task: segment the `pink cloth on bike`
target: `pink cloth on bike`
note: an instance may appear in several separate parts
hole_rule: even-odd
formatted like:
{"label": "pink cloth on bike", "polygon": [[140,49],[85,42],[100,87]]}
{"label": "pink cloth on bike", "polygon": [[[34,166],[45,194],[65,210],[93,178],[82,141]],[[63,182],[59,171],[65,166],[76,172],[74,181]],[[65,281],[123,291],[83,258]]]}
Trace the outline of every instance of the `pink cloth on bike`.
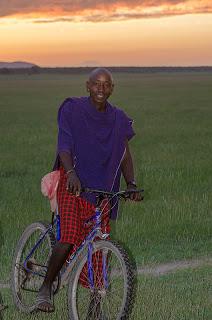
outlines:
{"label": "pink cloth on bike", "polygon": [[59,182],[60,176],[60,172],[61,171],[57,170],[49,173],[44,176],[41,181],[41,191],[43,195],[49,198],[51,210],[53,212],[55,212],[57,208],[57,190]]}

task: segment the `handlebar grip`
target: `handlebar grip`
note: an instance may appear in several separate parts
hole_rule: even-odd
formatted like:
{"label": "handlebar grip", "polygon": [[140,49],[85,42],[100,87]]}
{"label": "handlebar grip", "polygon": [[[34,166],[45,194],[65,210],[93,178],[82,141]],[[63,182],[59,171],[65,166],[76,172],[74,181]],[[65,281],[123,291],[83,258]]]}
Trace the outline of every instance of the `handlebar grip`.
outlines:
{"label": "handlebar grip", "polygon": [[[144,191],[144,189],[135,189],[131,190],[128,190],[120,196],[123,197],[125,200],[130,198],[130,195],[134,193],[140,193],[142,194]],[[141,200],[145,199],[144,198],[144,197],[145,196],[141,195]]]}

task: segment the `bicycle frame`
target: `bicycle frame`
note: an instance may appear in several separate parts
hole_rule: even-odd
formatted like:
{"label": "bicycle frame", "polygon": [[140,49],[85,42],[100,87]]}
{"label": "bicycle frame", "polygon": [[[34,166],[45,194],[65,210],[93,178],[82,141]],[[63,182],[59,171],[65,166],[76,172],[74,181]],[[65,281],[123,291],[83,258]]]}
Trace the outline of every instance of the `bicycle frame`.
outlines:
{"label": "bicycle frame", "polygon": [[[60,271],[61,281],[61,285],[64,284],[76,261],[81,252],[87,247],[88,249],[87,262],[88,268],[89,284],[91,289],[94,289],[93,274],[92,258],[93,244],[92,244],[95,238],[98,237],[105,240],[109,237],[109,234],[103,233],[101,229],[102,215],[103,211],[105,207],[101,210],[98,204],[95,208],[95,214],[86,221],[87,222],[92,221],[90,220],[95,220],[95,224],[93,228],[81,244],[71,255],[67,261],[66,260],[67,265],[64,270]],[[42,236],[38,240],[27,256],[23,264],[26,271],[38,276],[45,277],[45,275],[38,272],[32,270],[27,267],[27,263],[32,255],[41,244],[44,240],[48,233],[48,232],[53,230],[53,227],[56,223],[58,219],[59,215],[58,210],[57,211],[56,216],[53,221]],[[106,288],[108,284],[106,268],[107,264],[105,257],[103,257],[102,267],[103,277],[104,284]],[[124,195],[125,191],[120,191],[114,194],[111,192],[103,192],[107,196],[113,196],[109,199],[111,199],[116,196]],[[57,242],[60,237],[60,229],[56,228],[57,230]],[[132,191],[127,192],[143,192],[143,188],[142,190]],[[103,191],[95,190],[90,190],[93,192],[101,192]],[[42,267],[47,269],[47,266],[40,266]]]}
{"label": "bicycle frame", "polygon": [[[88,267],[89,283],[92,289],[94,287],[92,273],[92,262],[91,260],[93,247],[92,244],[93,240],[98,236],[101,239],[108,239],[109,234],[102,232],[101,227],[101,222],[102,212],[100,207],[95,207],[95,214],[86,221],[86,223],[92,220],[95,220],[95,224],[93,228],[78,248],[74,251],[66,262],[68,265],[63,272],[60,272],[61,280],[61,284],[62,286],[65,282],[75,263],[77,258],[86,246],[88,249]],[[38,240],[29,253],[24,261],[23,265],[26,271],[36,275],[44,278],[46,276],[38,272],[32,270],[27,267],[27,263],[32,255],[36,250],[42,243],[46,237],[50,230],[51,232],[54,226],[57,222],[57,216],[56,216],[45,232]],[[107,261],[103,262],[103,274],[105,274],[106,266],[104,265]],[[42,267],[47,270],[47,266],[40,266]],[[104,281],[107,282],[106,279],[106,274],[104,277]],[[57,233],[61,231],[57,229]],[[56,238],[58,239],[58,233]],[[58,216],[58,211],[57,214]]]}

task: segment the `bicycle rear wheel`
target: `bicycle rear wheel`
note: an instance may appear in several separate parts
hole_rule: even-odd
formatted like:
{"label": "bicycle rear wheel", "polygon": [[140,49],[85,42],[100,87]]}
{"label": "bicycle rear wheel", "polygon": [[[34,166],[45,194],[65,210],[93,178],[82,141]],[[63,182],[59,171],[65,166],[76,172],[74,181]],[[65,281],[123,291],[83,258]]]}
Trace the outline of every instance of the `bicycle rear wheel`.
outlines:
{"label": "bicycle rear wheel", "polygon": [[[32,312],[35,308],[35,302],[38,291],[43,281],[47,268],[48,261],[51,255],[52,247],[55,243],[55,238],[53,232],[49,231],[33,253],[32,254],[27,261],[27,270],[24,266],[24,262],[37,242],[44,234],[47,230],[49,224],[44,222],[35,222],[30,225],[26,228],[18,242],[15,252],[12,265],[11,281],[11,285],[13,300],[17,308],[22,311],[27,313]],[[33,273],[35,272],[40,274],[38,275]]]}
{"label": "bicycle rear wheel", "polygon": [[[127,318],[131,311],[133,301],[134,285],[134,275],[133,268],[125,251],[120,245],[112,241],[107,241],[102,240],[93,242],[92,259],[88,259],[88,249],[84,250],[78,262],[76,262],[75,270],[71,275],[69,280],[68,295],[68,299],[69,319],[80,320],[88,320],[97,319],[101,320],[118,319],[127,319]],[[92,271],[88,271],[88,264],[92,266]]]}

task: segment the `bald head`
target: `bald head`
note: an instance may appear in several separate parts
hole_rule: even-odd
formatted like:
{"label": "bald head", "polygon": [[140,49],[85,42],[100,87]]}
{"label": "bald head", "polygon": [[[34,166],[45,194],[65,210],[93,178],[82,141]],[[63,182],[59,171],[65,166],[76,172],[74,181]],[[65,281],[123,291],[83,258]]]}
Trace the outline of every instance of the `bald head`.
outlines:
{"label": "bald head", "polygon": [[94,106],[100,111],[105,111],[106,107],[106,102],[108,98],[109,98],[113,91],[114,85],[112,75],[108,69],[104,68],[96,68],[90,73],[88,81],[86,83],[88,93],[89,92],[91,100],[92,101]]}
{"label": "bald head", "polygon": [[98,77],[100,75],[106,75],[110,80],[112,85],[113,84],[114,84],[113,78],[111,73],[108,69],[104,68],[97,68],[93,70],[92,71],[89,76],[89,81],[92,80],[92,81]]}

